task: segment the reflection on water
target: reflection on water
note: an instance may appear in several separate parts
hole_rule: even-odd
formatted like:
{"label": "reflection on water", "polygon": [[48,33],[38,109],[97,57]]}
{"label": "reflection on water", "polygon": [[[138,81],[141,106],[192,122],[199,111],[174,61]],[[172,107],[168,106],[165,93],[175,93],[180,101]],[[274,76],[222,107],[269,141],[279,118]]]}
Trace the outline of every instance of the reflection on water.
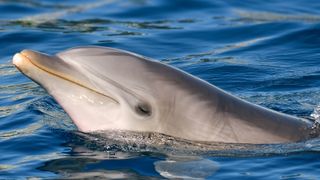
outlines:
{"label": "reflection on water", "polygon": [[[72,5],[68,7],[59,5],[53,5],[53,9],[54,8],[58,10],[58,11],[51,12],[47,13],[43,13],[36,15],[28,16],[23,18],[17,21],[24,22],[28,24],[32,24],[36,25],[38,24],[54,22],[54,21],[59,19],[66,15],[80,13],[84,11],[86,11],[112,3],[115,0],[103,0],[99,1],[76,5]],[[52,6],[50,7],[43,6],[41,7],[51,8]],[[37,7],[39,6],[34,6]]]}
{"label": "reflection on water", "polygon": [[[99,138],[101,145],[88,139],[88,137],[98,140],[96,136],[92,136],[79,133],[68,135],[72,136],[72,140],[67,145],[72,148],[71,156],[50,160],[40,167],[38,169],[57,173],[63,176],[63,178],[70,179],[83,177],[81,178],[130,178],[136,179],[145,178],[160,178],[161,176],[169,178],[205,178],[211,176],[217,170],[217,164],[213,161],[202,158],[198,156],[180,156],[184,154],[177,156],[173,155],[169,156],[160,151],[158,152],[149,152],[142,149],[136,148],[137,152],[132,149],[128,150],[129,145],[139,147],[136,143],[138,141],[137,134],[133,134],[129,137],[127,133],[124,132],[119,134],[123,137],[128,136],[127,139],[120,139],[126,142],[121,145],[120,143],[112,144],[106,141],[103,144]],[[106,147],[110,150],[96,150],[100,145],[100,148]],[[131,138],[137,139],[136,141],[127,142]],[[114,143],[114,139],[109,140]],[[139,152],[141,150],[145,151],[143,153]],[[123,160],[122,164],[119,160]],[[112,150],[109,149],[113,146]]]}
{"label": "reflection on water", "polygon": [[[138,179],[143,177],[150,178],[159,178],[162,176],[168,178],[204,178],[213,177],[217,171],[221,166],[220,159],[231,158],[239,158],[258,157],[266,160],[274,155],[291,154],[294,158],[294,154],[306,151],[310,152],[319,150],[319,140],[317,139],[300,143],[267,145],[254,145],[210,143],[188,141],[153,133],[149,134],[129,132],[104,132],[104,134],[89,134],[64,132],[58,131],[62,136],[70,138],[66,146],[71,147],[70,156],[63,156],[59,158],[48,159],[44,165],[37,169],[48,171],[60,174],[64,178],[68,179],[84,177],[89,178],[97,177],[104,178],[131,178]],[[205,159],[202,157],[211,157],[216,157],[217,161],[210,159]]]}

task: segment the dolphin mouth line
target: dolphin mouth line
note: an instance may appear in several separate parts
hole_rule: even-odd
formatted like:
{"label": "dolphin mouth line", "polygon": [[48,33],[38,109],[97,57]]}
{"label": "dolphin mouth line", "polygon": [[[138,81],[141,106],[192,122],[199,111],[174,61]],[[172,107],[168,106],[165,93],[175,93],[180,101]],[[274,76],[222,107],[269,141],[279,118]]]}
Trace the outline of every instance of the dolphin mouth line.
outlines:
{"label": "dolphin mouth line", "polygon": [[[45,72],[54,76],[62,79],[72,83],[89,90],[95,93],[103,96],[113,101],[114,103],[119,104],[120,104],[117,100],[110,96],[104,94],[96,90],[86,86],[76,81],[63,76],[57,73],[51,71],[53,70],[51,70],[40,65],[39,65],[31,60],[27,55],[22,52],[18,53],[23,56],[25,58],[33,65],[39,69]],[[20,69],[19,67],[18,69]]]}

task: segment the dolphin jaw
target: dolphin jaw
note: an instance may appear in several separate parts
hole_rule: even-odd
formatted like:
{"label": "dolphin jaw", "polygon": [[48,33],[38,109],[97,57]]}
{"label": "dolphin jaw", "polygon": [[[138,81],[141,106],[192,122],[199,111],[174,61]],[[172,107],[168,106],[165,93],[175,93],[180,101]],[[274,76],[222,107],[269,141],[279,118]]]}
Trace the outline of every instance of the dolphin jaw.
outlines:
{"label": "dolphin jaw", "polygon": [[[94,131],[104,129],[109,129],[113,127],[119,127],[116,120],[121,115],[120,110],[120,104],[116,101],[108,96],[93,90],[92,89],[62,77],[52,72],[42,68],[33,58],[38,58],[37,54],[30,55],[29,51],[24,51],[15,54],[12,59],[12,63],[24,74],[31,79],[39,84],[48,91],[48,93],[54,97],[56,101],[60,104],[80,130],[86,132]],[[100,120],[100,122],[95,122],[91,119],[86,119],[86,117],[94,117],[96,116],[99,118],[92,118]],[[101,113],[96,114],[97,110],[104,113]],[[103,125],[103,122],[110,122]]]}
{"label": "dolphin jaw", "polygon": [[29,71],[34,71],[34,67],[35,67],[41,71],[43,71],[48,74],[52,75],[56,77],[72,83],[82,87],[90,90],[96,93],[109,98],[115,103],[119,104],[118,100],[117,100],[109,95],[103,93],[93,87],[91,87],[77,80],[66,74],[60,72],[56,70],[49,68],[44,65],[42,65],[41,60],[42,59],[49,57],[54,57],[49,55],[34,51],[25,49],[19,53],[16,53],[13,58],[13,64],[22,72],[28,76],[33,80],[34,80],[39,83],[42,84],[42,83],[35,80],[35,77],[30,76]]}

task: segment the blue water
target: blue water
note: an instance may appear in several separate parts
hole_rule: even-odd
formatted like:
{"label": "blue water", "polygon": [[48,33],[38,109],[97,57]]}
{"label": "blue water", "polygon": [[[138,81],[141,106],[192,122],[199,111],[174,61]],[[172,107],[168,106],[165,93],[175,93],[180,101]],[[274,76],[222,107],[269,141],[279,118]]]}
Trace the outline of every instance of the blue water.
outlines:
{"label": "blue water", "polygon": [[166,152],[140,152],[135,150],[114,148],[116,152],[103,150],[102,145],[90,142],[77,133],[76,128],[63,110],[43,89],[20,73],[11,63],[12,54],[27,48],[53,54],[71,47],[83,45],[96,45],[113,47],[132,51],[158,60],[184,70],[242,98],[269,108],[296,116],[308,118],[320,101],[320,2],[316,0],[300,0],[288,1],[216,0],[156,0],[152,1],[142,0],[115,1],[74,0],[64,1],[45,0],[41,1],[33,0],[0,0],[0,168],[0,179],[25,179],[33,177],[44,179],[97,177],[113,179],[122,178],[140,179],[149,178],[166,178],[161,165],[177,174],[182,166],[182,174],[209,179],[318,179],[320,175],[320,142],[316,141],[301,148],[290,147],[289,152],[280,149],[278,153],[264,154],[249,153],[243,156],[236,153],[227,155],[219,154],[196,155],[199,160],[192,160],[193,156],[179,153],[175,156],[184,156],[187,160],[175,162],[188,162],[182,165],[178,163],[169,166],[168,159],[173,158]]}

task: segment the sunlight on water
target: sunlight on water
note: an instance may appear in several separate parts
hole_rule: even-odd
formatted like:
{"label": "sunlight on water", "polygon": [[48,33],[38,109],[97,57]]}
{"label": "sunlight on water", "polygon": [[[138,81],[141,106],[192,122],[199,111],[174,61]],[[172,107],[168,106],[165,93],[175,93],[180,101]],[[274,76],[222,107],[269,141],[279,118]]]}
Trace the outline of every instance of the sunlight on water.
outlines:
{"label": "sunlight on water", "polygon": [[247,21],[254,21],[258,22],[275,21],[302,21],[311,23],[320,22],[320,17],[319,15],[307,14],[291,15],[278,13],[262,12],[247,11],[241,10],[235,10],[235,14],[236,13],[242,18],[238,20]]}

